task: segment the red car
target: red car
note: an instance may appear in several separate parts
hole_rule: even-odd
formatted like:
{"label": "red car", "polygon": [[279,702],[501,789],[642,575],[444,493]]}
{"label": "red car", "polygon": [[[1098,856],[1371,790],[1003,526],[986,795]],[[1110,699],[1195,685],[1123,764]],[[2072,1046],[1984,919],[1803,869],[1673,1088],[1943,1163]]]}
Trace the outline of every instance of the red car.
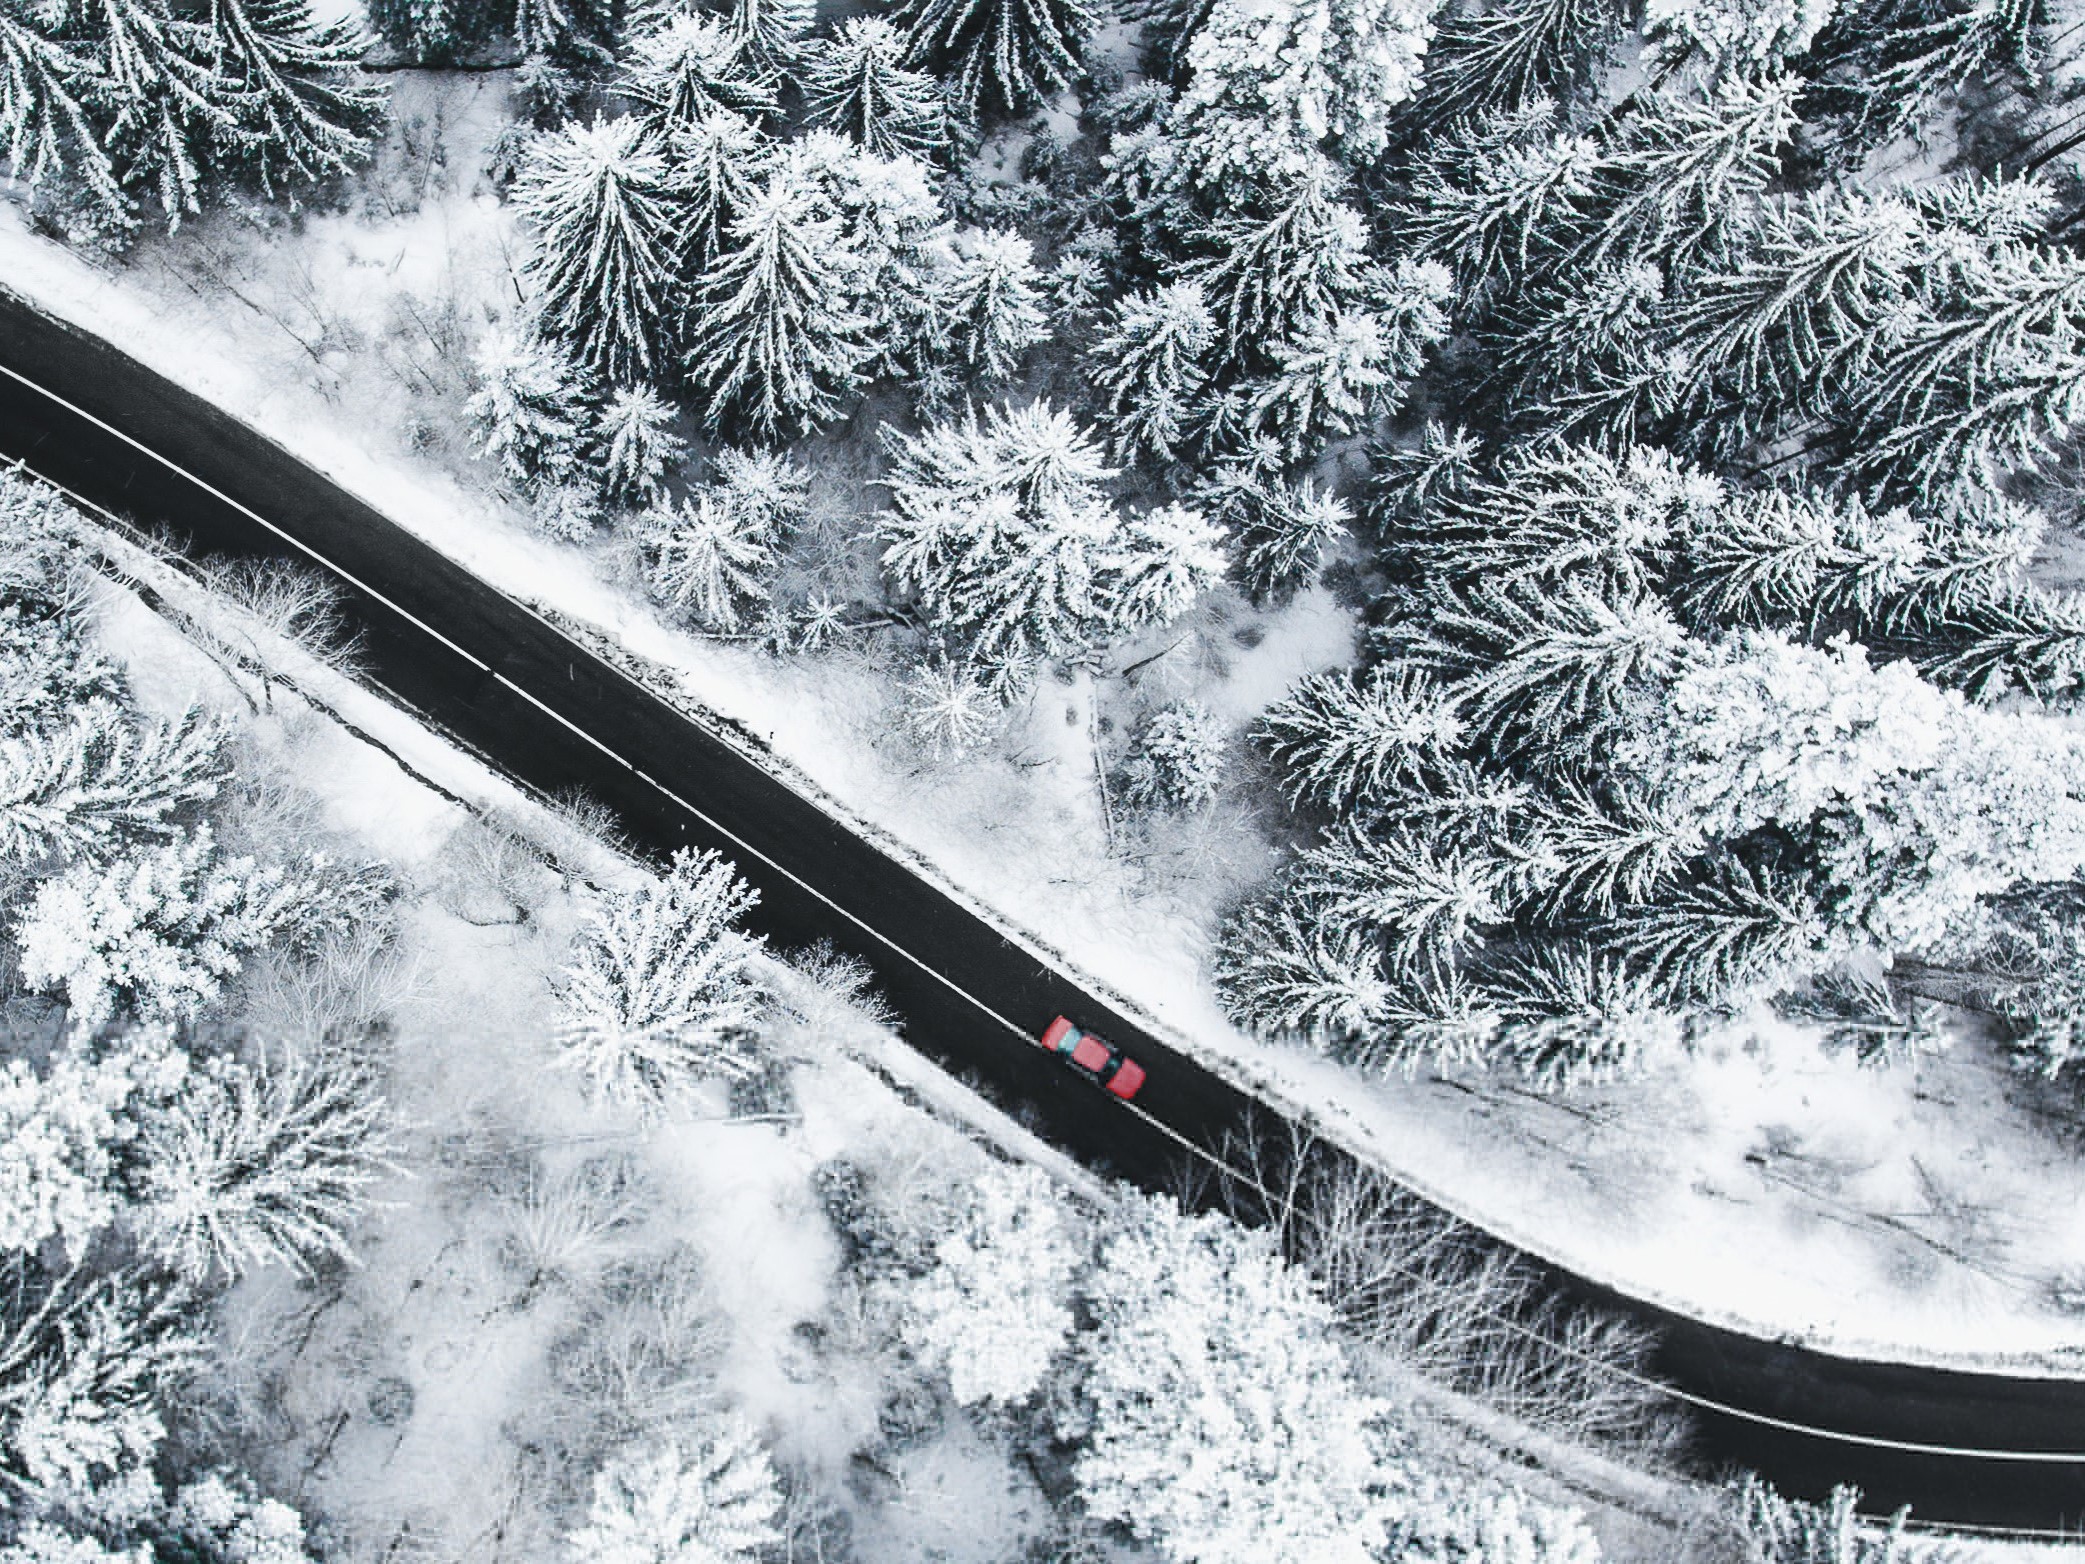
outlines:
{"label": "red car", "polygon": [[1147,1078],[1144,1068],[1127,1057],[1112,1043],[1096,1034],[1078,1028],[1065,1017],[1058,1016],[1039,1039],[1042,1046],[1056,1054],[1075,1070],[1122,1100],[1130,1100]]}

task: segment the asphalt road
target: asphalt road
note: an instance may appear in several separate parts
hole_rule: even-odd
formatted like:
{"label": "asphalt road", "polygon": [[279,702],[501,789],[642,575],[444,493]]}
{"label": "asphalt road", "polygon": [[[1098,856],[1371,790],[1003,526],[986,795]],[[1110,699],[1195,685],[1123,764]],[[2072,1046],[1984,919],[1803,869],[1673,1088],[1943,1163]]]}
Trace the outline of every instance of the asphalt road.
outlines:
{"label": "asphalt road", "polygon": [[[869,964],[913,1046],[972,1081],[1090,1166],[1159,1189],[1177,1189],[1192,1147],[1215,1148],[1261,1106],[993,928],[903,864],[840,826],[740,752],[266,439],[91,336],[48,320],[0,286],[0,451],[95,504],[180,535],[199,553],[306,558],[340,581],[368,675],[398,700],[511,776],[543,792],[580,788],[615,810],[633,844],[658,856],[684,846],[714,848],[733,858],[762,895],[751,924],[783,948],[827,941]],[[1837,1482],[1859,1483],[1873,1508],[1913,1502],[1922,1517],[2030,1529],[2085,1526],[2085,1386],[2072,1382],[1957,1373],[1852,1360],[1733,1333],[1625,1299],[1543,1264],[1558,1288],[1624,1309],[1662,1331],[1658,1370],[1695,1406],[1704,1456],[1755,1467],[1789,1492],[1818,1495]],[[1125,1109],[1056,1065],[1031,1040],[1060,1012],[1115,1038],[1151,1072],[1135,1110]]]}

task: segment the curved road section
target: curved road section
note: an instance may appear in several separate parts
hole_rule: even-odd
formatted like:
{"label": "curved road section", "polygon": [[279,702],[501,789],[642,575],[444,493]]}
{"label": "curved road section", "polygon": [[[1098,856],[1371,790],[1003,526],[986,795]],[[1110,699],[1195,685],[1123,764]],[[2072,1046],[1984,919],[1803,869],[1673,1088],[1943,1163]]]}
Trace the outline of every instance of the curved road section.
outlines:
{"label": "curved road section", "polygon": [[[1087,1164],[1155,1188],[1179,1188],[1182,1160],[1271,1109],[1178,1052],[876,846],[850,832],[734,747],[250,428],[89,335],[54,321],[0,287],[0,451],[100,507],[169,529],[203,552],[305,558],[339,581],[369,675],[400,701],[522,783],[545,792],[581,787],[615,810],[637,846],[659,856],[679,847],[716,848],[762,891],[754,926],[785,948],[825,940],[868,963],[920,1051],[982,1085]],[[1838,1482],[1858,1483],[1875,1509],[1915,1503],[1920,1518],[1977,1526],[2059,1529],[2085,1523],[2085,1386],[2065,1381],[1960,1373],[1847,1359],[1716,1328],[1622,1297],[1541,1264],[1558,1289],[1629,1312],[1662,1333],[1658,1369],[1696,1414],[1703,1454],[1757,1468],[1788,1492],[1818,1496]],[[1127,1110],[1057,1066],[1032,1041],[1057,1013],[1094,1025],[1150,1068],[1149,1084]]]}

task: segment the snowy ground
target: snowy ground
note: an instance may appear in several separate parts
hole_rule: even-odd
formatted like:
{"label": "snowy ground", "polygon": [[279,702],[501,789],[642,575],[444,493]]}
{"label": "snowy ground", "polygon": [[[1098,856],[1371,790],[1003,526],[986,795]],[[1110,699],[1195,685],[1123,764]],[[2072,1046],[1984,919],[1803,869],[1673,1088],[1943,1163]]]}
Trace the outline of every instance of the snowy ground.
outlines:
{"label": "snowy ground", "polygon": [[1628,1291],[1762,1331],[1882,1356],[2066,1372],[2084,1356],[2085,1166],[2004,1072],[1973,1047],[1879,1072],[1829,1057],[1786,1029],[1743,1027],[1622,1087],[1547,1100],[1490,1079],[1366,1081],[1321,1059],[1238,1035],[1219,1016],[1203,970],[1208,935],[1220,908],[1275,861],[1271,833],[1248,786],[1204,821],[1108,831],[1092,756],[1095,723],[1191,692],[1240,726],[1303,672],[1346,660],[1352,615],[1322,590],[1271,616],[1224,597],[1149,643],[1123,648],[1095,687],[1046,682],[997,747],[956,765],[927,766],[895,731],[891,682],[877,645],[789,663],[669,628],[628,584],[628,557],[608,542],[587,553],[550,542],[500,503],[454,427],[472,340],[513,305],[516,240],[481,171],[504,117],[502,77],[398,76],[398,127],[381,163],[342,213],[235,213],[193,223],[120,266],[91,263],[30,235],[16,206],[0,214],[0,272],[8,286],[97,331],[260,427],[505,589],[590,625],[771,748],[773,761],[858,824],[930,863],[940,876],[1233,1072],[1314,1109],[1417,1186],[1498,1233]]}

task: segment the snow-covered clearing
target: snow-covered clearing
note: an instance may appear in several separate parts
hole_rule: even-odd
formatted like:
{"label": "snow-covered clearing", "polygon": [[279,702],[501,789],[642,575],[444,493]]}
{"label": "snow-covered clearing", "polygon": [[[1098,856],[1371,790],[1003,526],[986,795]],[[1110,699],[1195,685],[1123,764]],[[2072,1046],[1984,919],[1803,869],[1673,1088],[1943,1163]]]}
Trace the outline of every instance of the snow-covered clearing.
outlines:
{"label": "snow-covered clearing", "polygon": [[[633,585],[628,552],[607,541],[586,552],[552,542],[503,505],[465,450],[456,417],[472,340],[514,306],[512,229],[482,170],[505,118],[503,77],[402,74],[391,141],[347,213],[231,213],[198,221],[119,266],[92,263],[31,234],[13,205],[0,220],[0,272],[9,287],[94,330],[245,418],[506,590],[588,626],[769,749],[775,765],[1213,1060],[1320,1115],[1423,1191],[1517,1243],[1625,1290],[1702,1315],[1859,1354],[2056,1372],[2076,1369],[2085,1347],[2085,1169],[2020,1086],[1972,1046],[1880,1071],[1830,1057],[1782,1026],[1739,1027],[1621,1087],[1547,1099],[1490,1079],[1364,1079],[1323,1059],[1240,1035],[1219,1014],[1202,965],[1214,917],[1273,863],[1272,829],[1248,785],[1200,819],[1126,828],[1104,808],[1093,750],[1149,706],[1192,693],[1238,728],[1303,673],[1348,659],[1354,616],[1323,587],[1272,615],[1221,595],[1183,624],[1119,650],[1096,681],[1046,682],[996,746],[959,763],[925,765],[896,728],[893,683],[873,640],[821,657],[777,661],[750,647],[700,639],[666,625]],[[827,478],[830,503],[873,507],[876,490]]]}

